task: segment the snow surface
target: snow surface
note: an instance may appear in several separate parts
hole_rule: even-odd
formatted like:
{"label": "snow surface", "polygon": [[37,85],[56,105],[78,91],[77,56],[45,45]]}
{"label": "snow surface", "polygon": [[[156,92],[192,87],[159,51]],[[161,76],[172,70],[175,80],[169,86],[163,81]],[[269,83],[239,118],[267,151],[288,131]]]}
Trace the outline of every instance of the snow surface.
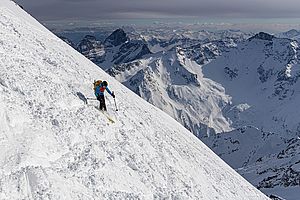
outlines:
{"label": "snow surface", "polygon": [[[268,199],[264,195],[247,182],[219,158],[201,142],[181,125],[164,113],[138,97],[51,33],[11,1],[1,0],[0,5],[0,169],[0,199],[170,199]],[[84,94],[88,97],[92,96],[92,81],[99,78],[108,80],[111,89],[116,91],[119,113],[113,110],[113,101],[107,98],[109,113],[117,120],[113,125],[95,108],[96,102],[91,102],[85,106],[77,94]]]}

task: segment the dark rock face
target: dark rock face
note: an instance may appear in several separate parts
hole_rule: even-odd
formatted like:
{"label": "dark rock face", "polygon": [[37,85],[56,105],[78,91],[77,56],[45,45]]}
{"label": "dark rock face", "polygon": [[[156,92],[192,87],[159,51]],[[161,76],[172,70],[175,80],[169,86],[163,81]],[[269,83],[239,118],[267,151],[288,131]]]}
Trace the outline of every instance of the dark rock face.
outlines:
{"label": "dark rock face", "polygon": [[269,199],[276,200],[286,200],[276,195],[271,194],[269,197],[271,198]]}
{"label": "dark rock face", "polygon": [[100,44],[101,43],[97,41],[95,37],[90,35],[86,35],[81,41],[78,45],[78,47],[77,48],[79,52],[84,54],[86,52],[91,50],[96,47],[96,46]]}
{"label": "dark rock face", "polygon": [[258,39],[262,40],[271,41],[276,37],[274,36],[264,32],[260,32],[254,36],[250,38],[249,37],[249,41],[253,40],[254,39]]}
{"label": "dark rock face", "polygon": [[129,39],[123,29],[118,29],[116,30],[109,36],[105,39],[104,43],[107,45],[112,44],[110,45],[117,46],[118,46],[124,43],[129,40]]}
{"label": "dark rock face", "polygon": [[259,74],[259,78],[262,84],[263,83],[265,82],[273,76],[273,70],[271,69],[264,69],[263,65],[260,65],[257,69],[257,73]]}
{"label": "dark rock face", "polygon": [[144,55],[151,54],[151,52],[148,47],[145,41],[141,40],[130,40],[122,29],[117,29],[111,34],[107,37],[103,43],[94,36],[90,35],[86,35],[80,42],[77,47],[72,46],[78,51],[89,59],[96,64],[100,66],[107,64],[107,68],[109,68],[111,64],[117,65],[133,61],[142,58]]}
{"label": "dark rock face", "polygon": [[184,51],[187,57],[188,58],[195,61],[200,65],[203,65],[207,63],[211,60],[213,60],[222,55],[222,53],[227,52],[231,47],[227,46],[229,45],[222,41],[208,41],[210,42],[206,42],[203,44],[198,44],[190,46],[191,47],[184,48]]}
{"label": "dark rock face", "polygon": [[107,73],[113,77],[117,77],[116,76],[121,74],[126,71],[128,71],[134,68],[140,68],[142,66],[142,62],[140,61],[134,61],[129,63],[125,63],[118,65],[114,66],[114,67],[107,70],[106,71]]}
{"label": "dark rock face", "polygon": [[230,79],[231,80],[237,77],[238,75],[238,69],[237,68],[231,69],[229,67],[225,67],[224,69],[226,76],[227,74]]}
{"label": "dark rock face", "polygon": [[126,63],[129,62],[142,58],[144,55],[151,54],[151,53],[147,45],[141,41],[132,41],[124,43],[120,48],[119,51],[114,57],[113,62],[116,64]]}
{"label": "dark rock face", "polygon": [[102,43],[96,39],[96,37],[90,35],[86,35],[80,42],[77,47],[76,49],[82,54],[96,64],[101,62],[104,52],[104,47]]}

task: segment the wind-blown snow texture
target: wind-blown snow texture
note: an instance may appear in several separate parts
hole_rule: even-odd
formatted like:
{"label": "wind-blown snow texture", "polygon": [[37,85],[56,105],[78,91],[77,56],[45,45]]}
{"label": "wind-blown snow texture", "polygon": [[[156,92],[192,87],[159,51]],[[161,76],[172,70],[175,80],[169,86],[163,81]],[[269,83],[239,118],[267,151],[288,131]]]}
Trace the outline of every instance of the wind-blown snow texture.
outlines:
{"label": "wind-blown snow texture", "polygon": [[[268,199],[248,183],[189,132],[175,121],[158,109],[145,102],[44,28],[12,2],[7,0],[1,0],[0,7],[0,171],[0,199],[154,199]],[[114,112],[112,101],[108,99],[110,113],[117,120],[115,124],[108,123],[106,118],[93,106],[84,105],[76,94],[80,92],[88,96],[92,95],[91,81],[98,78],[107,79],[112,89],[116,91],[120,108],[120,112]]]}

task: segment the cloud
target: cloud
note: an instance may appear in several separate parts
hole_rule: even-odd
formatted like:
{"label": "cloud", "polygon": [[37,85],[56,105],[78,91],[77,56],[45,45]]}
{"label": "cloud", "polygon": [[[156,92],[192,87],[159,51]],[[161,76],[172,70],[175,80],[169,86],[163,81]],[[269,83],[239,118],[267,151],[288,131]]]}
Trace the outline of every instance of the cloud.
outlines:
{"label": "cloud", "polygon": [[140,18],[163,17],[199,17],[232,18],[237,17],[244,18],[259,17],[263,18],[290,17],[300,17],[300,2],[297,0],[287,0],[283,1],[277,0],[247,0],[249,1],[243,0],[50,0],[46,1],[40,0],[15,0],[19,3],[34,16],[42,20],[84,19],[97,19]]}

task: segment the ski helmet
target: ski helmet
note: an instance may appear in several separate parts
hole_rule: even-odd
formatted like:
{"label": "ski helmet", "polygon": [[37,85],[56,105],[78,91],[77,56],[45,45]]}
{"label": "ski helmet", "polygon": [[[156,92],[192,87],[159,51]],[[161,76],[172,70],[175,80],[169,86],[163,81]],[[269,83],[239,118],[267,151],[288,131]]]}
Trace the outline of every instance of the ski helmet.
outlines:
{"label": "ski helmet", "polygon": [[103,81],[103,86],[107,87],[108,85],[107,81]]}

